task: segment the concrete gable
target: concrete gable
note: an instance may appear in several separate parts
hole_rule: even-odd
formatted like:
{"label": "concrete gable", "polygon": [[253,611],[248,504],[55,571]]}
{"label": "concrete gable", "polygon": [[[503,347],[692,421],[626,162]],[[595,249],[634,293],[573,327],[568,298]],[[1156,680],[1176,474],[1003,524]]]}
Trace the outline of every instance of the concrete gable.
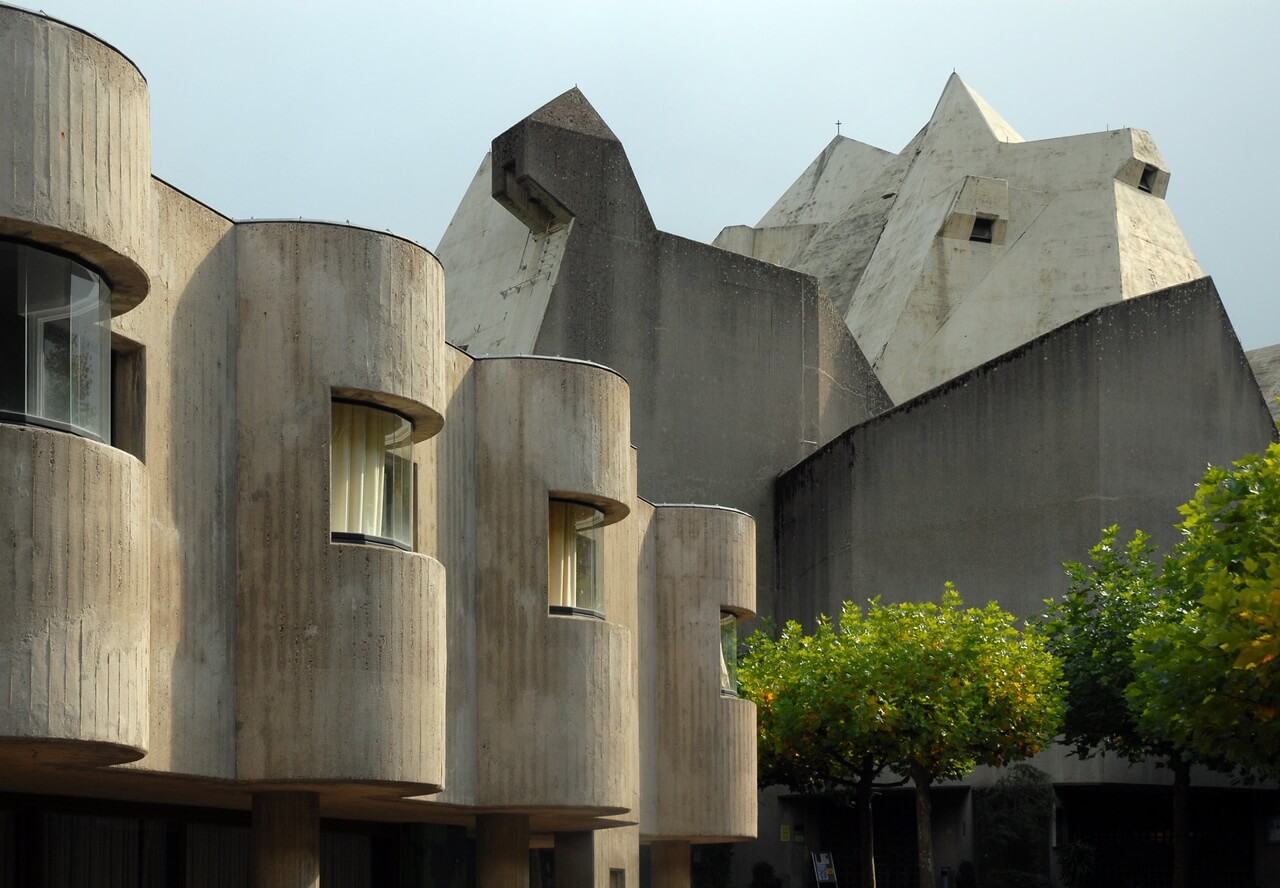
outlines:
{"label": "concrete gable", "polygon": [[994,599],[1023,616],[1039,611],[1042,600],[1065,590],[1061,563],[1087,551],[1107,524],[1144,529],[1162,546],[1173,543],[1176,506],[1188,498],[1207,463],[1223,464],[1265,446],[1277,433],[1210,279],[1204,279],[1096,310],[848,431],[779,478],[779,620],[835,613],[844,598],[882,595],[888,600],[934,600],[949,579],[974,603]]}
{"label": "concrete gable", "polygon": [[[486,202],[477,176],[440,247],[450,287],[450,333],[475,346],[510,353],[526,351],[585,359],[612,367],[629,379],[641,495],[659,502],[710,502],[741,508],[757,517],[763,540],[772,536],[773,480],[778,473],[844,429],[888,407],[889,400],[839,314],[808,275],[656,230],[624,150],[580,93],[571,91],[496,138],[489,167],[492,199]],[[760,547],[760,589],[772,589],[773,549]],[[862,149],[837,146],[832,151],[848,160]],[[511,215],[504,223],[494,219],[494,207]]]}
{"label": "concrete gable", "polygon": [[757,224],[758,228],[833,222],[877,178],[884,166],[894,158],[894,154],[845,137],[836,136]]}
{"label": "concrete gable", "polygon": [[979,95],[954,73],[949,79],[928,124],[896,157],[880,158],[859,147],[864,163],[842,162],[830,144],[754,230],[726,229],[716,243],[731,249],[780,262],[817,276],[890,394],[899,403],[1099,306],[1196,279],[1203,274],[1163,198],[1170,178],[1163,160],[1147,132],[1131,129],[1027,142]]}

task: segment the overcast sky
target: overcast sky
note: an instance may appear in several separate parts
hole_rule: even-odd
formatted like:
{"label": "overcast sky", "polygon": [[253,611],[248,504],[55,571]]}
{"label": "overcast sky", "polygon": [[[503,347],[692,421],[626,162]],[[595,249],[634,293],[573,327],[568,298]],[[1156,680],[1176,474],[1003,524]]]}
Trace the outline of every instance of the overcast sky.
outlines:
{"label": "overcast sky", "polygon": [[578,85],[623,142],[659,228],[707,242],[725,225],[756,222],[834,135],[837,118],[843,134],[897,152],[929,118],[953,68],[1028,140],[1132,126],[1151,132],[1173,175],[1167,198],[1205,272],[1213,275],[1246,349],[1280,342],[1280,306],[1274,274],[1274,209],[1280,202],[1280,100],[1280,3],[1275,0],[1110,0],[1103,2],[920,0],[614,2],[561,0],[551,3],[250,0],[43,0],[42,11],[90,31],[128,55],[148,77],[152,103],[153,170],[159,176],[233,218],[299,217],[343,221],[393,231],[434,249],[493,137],[570,86]]}

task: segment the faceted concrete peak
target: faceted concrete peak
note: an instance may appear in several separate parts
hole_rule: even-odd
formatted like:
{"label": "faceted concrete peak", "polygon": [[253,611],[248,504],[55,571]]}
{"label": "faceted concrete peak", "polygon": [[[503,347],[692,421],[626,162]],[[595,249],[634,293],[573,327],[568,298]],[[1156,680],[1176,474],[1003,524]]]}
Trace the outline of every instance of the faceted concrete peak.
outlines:
{"label": "faceted concrete peak", "polygon": [[541,107],[530,115],[527,120],[616,142],[620,141],[579,89],[575,86]]}
{"label": "faceted concrete peak", "polygon": [[885,166],[896,155],[838,134],[832,140],[757,224],[758,228],[803,224],[822,224],[834,221],[864,189],[868,188]]}
{"label": "faceted concrete peak", "polygon": [[1204,275],[1164,199],[1170,173],[1149,135],[1137,129],[1027,141],[957,74],[950,75],[927,125],[895,155],[843,138],[830,142],[754,227],[725,228],[715,245],[814,275],[828,293],[891,396],[899,403],[1097,307],[1199,278]]}
{"label": "faceted concrete peak", "polygon": [[975,123],[981,125],[997,140],[1003,142],[1023,142],[1021,135],[993,108],[957,74],[953,72],[948,79],[930,122],[930,128],[937,124]]}

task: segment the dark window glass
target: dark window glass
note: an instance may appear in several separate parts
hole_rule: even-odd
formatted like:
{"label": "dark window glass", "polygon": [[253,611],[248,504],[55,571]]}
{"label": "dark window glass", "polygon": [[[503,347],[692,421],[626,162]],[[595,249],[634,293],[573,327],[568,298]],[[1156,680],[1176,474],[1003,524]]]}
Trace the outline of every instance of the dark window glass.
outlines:
{"label": "dark window glass", "polygon": [[19,243],[0,241],[0,418],[47,425],[103,441],[110,440],[111,414],[110,290],[99,275],[71,259]]}

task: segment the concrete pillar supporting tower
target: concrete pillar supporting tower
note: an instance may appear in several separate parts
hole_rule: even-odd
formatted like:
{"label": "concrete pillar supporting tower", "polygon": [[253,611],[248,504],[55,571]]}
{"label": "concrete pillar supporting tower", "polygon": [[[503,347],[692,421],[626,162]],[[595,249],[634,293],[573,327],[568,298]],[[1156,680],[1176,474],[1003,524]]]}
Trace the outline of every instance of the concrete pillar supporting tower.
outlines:
{"label": "concrete pillar supporting tower", "polygon": [[484,814],[476,817],[476,888],[529,888],[529,816],[520,814]]}
{"label": "concrete pillar supporting tower", "polygon": [[651,849],[652,872],[651,883],[656,888],[691,888],[691,848],[689,842],[669,841],[657,841],[652,844]]}
{"label": "concrete pillar supporting tower", "polygon": [[595,888],[595,861],[594,834],[588,830],[580,832],[560,832],[555,834],[555,880],[556,888]]}
{"label": "concrete pillar supporting tower", "polygon": [[252,884],[255,888],[317,888],[320,884],[318,795],[307,792],[263,792],[254,794],[252,806]]}

